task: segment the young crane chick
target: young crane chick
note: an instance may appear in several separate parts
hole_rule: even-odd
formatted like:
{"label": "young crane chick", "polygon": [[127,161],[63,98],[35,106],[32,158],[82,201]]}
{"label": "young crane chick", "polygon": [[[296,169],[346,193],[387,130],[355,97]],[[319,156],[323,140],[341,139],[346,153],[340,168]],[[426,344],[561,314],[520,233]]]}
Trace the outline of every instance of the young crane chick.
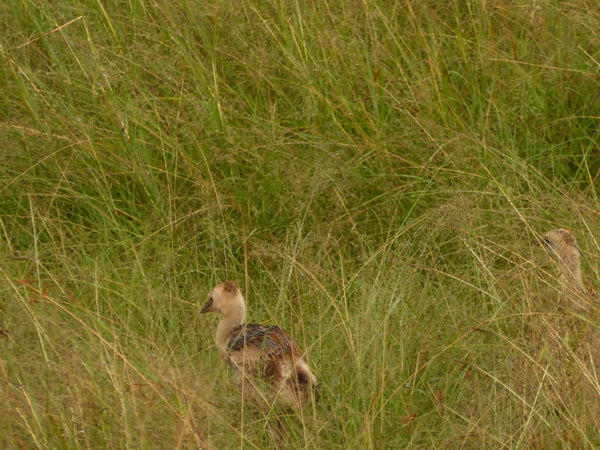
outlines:
{"label": "young crane chick", "polygon": [[559,280],[561,284],[563,295],[571,301],[575,310],[589,310],[591,305],[591,297],[587,291],[583,283],[580,259],[580,251],[575,236],[569,231],[562,229],[557,229],[545,233],[539,241],[549,254],[558,259],[561,273]]}
{"label": "young crane chick", "polygon": [[317,379],[311,370],[303,354],[290,336],[277,326],[265,326],[253,323],[244,324],[246,311],[244,298],[239,288],[232,282],[226,281],[213,288],[206,303],[200,313],[217,312],[222,316],[216,332],[216,344],[221,357],[230,364],[235,373],[235,381],[242,395],[264,407],[274,405],[283,409],[294,408],[298,409],[307,404],[318,385]]}

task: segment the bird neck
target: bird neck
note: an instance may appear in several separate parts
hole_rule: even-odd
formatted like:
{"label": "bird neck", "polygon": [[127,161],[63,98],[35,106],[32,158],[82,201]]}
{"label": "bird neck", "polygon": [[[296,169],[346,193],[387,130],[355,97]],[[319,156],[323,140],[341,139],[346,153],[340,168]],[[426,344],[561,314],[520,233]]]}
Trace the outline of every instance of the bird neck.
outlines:
{"label": "bird neck", "polygon": [[216,342],[219,352],[223,358],[225,357],[227,352],[227,343],[234,328],[244,323],[245,319],[245,306],[240,304],[240,307],[234,309],[227,314],[220,322],[217,328],[216,337]]}
{"label": "bird neck", "polygon": [[561,255],[559,255],[561,260],[560,269],[562,275],[569,285],[575,288],[583,290],[584,288],[583,284],[579,252],[576,248],[572,248],[570,252],[565,252]]}
{"label": "bird neck", "polygon": [[589,306],[589,296],[583,282],[580,260],[580,254],[577,248],[571,248],[569,252],[559,255],[561,260],[560,266],[562,290],[564,296],[572,301],[574,309],[578,311],[588,310]]}

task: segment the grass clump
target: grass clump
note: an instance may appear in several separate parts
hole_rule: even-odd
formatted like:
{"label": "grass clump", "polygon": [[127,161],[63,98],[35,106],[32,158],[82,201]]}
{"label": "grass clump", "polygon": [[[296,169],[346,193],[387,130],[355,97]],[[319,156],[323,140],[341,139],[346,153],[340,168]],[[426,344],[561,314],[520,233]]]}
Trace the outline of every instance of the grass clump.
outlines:
{"label": "grass clump", "polygon": [[261,448],[270,445],[270,417],[261,417],[240,402],[213,347],[213,323],[196,315],[208,289],[224,279],[236,279],[248,296],[250,320],[277,323],[290,331],[306,348],[324,387],[321,401],[298,416],[284,418],[285,446],[314,448],[600,446],[597,317],[575,317],[561,299],[556,267],[528,243],[538,233],[563,226],[576,232],[584,255],[584,271],[593,286],[599,269],[598,175],[598,74],[600,17],[593,1],[517,3],[447,2],[228,2],[26,2],[11,0],[1,5],[1,48],[0,243],[2,254],[0,290],[0,336],[0,443],[9,447],[154,447]]}

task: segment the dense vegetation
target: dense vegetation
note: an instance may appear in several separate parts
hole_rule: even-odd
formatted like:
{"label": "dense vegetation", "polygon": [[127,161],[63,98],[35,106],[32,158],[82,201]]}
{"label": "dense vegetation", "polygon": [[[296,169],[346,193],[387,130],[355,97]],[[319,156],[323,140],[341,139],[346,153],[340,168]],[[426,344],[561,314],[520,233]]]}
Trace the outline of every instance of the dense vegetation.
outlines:
{"label": "dense vegetation", "polygon": [[584,270],[592,287],[600,270],[599,127],[600,10],[594,0],[512,2],[380,0],[294,1],[7,0],[0,5],[0,121],[0,330],[0,446],[8,448],[176,448],[262,448],[269,445],[278,410],[265,418],[241,402],[213,345],[215,318],[197,315],[209,289],[224,279],[236,280],[247,294],[250,320],[284,326],[303,344],[323,384],[321,399],[314,407],[282,419],[285,445],[291,448],[387,448],[600,447],[600,394],[597,319],[573,314],[561,298],[556,265],[529,241],[544,231],[561,227],[575,231],[584,255]]}

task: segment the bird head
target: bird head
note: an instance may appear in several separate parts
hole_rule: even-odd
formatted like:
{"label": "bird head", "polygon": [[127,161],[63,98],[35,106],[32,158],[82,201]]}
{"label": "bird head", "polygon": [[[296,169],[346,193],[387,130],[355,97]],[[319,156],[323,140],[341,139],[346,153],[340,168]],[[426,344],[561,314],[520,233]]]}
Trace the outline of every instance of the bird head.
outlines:
{"label": "bird head", "polygon": [[239,311],[241,308],[245,313],[245,305],[243,297],[240,290],[234,282],[226,281],[214,287],[208,294],[208,299],[201,309],[202,314],[211,312],[215,312],[228,317],[234,311]]}

